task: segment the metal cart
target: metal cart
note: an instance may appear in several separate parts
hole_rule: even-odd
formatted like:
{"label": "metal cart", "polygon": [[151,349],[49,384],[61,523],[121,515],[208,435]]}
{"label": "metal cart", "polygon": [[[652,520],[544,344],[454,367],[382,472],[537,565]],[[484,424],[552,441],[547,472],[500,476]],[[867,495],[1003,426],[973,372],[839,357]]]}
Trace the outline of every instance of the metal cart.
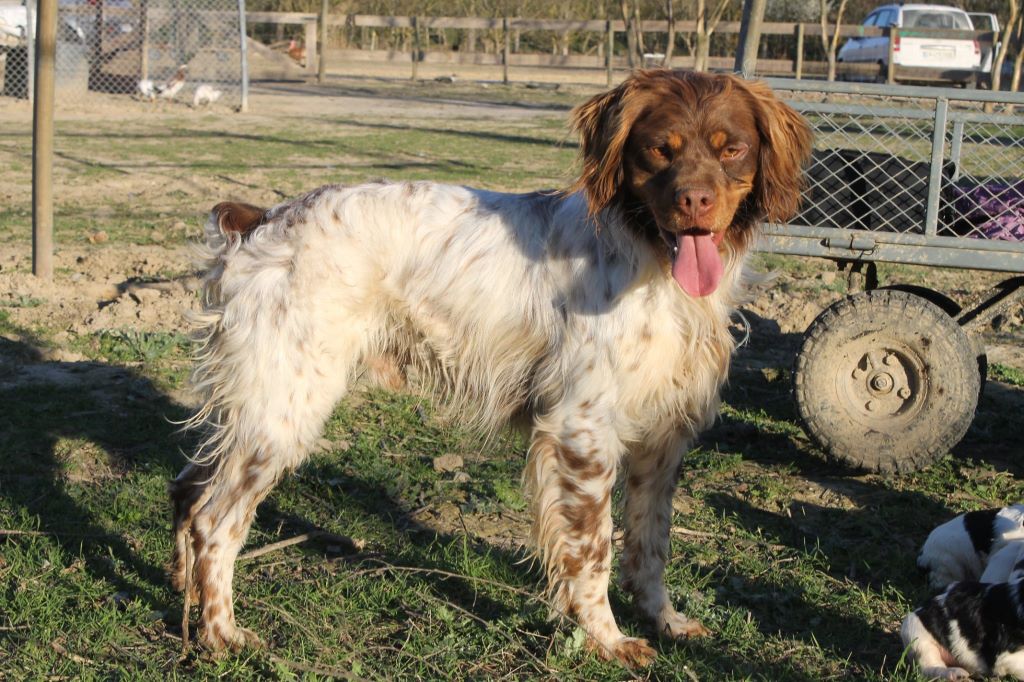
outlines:
{"label": "metal cart", "polygon": [[[910,471],[926,465],[961,440],[971,423],[985,378],[986,360],[980,333],[998,315],[1024,298],[1024,171],[1024,115],[1024,94],[915,87],[769,79],[771,86],[809,120],[817,136],[801,213],[788,224],[766,226],[761,249],[775,253],[829,258],[861,276],[865,290],[839,301],[820,314],[806,331],[795,365],[792,390],[807,432],[830,456],[855,467],[877,471]],[[946,294],[918,285],[877,286],[877,261],[1004,272],[1007,276],[977,304],[965,309]]]}

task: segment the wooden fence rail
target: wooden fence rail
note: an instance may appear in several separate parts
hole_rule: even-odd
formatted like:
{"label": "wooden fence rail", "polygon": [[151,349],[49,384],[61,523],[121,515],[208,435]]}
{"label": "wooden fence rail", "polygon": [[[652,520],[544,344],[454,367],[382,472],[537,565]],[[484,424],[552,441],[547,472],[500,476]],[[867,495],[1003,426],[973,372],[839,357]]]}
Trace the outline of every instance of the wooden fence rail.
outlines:
{"label": "wooden fence rail", "polygon": [[[603,64],[596,58],[583,59],[551,58],[551,65],[565,65],[570,63],[605,68],[609,86],[613,80],[613,69],[626,58],[614,56],[615,34],[627,31],[623,20],[555,20],[509,17],[495,18],[461,17],[389,16],[353,14],[327,14],[323,22],[330,27],[379,28],[412,29],[412,49],[402,57],[410,62],[413,78],[417,77],[417,65],[425,60],[427,51],[421,43],[420,32],[425,29],[494,30],[502,33],[500,58],[505,82],[509,80],[509,67],[517,61],[513,56],[509,35],[515,31],[588,32],[605,34]],[[765,22],[761,29],[762,36],[789,36],[794,40],[790,59],[763,59],[758,72],[792,76],[799,79],[810,73],[820,74],[826,71],[826,62],[806,60],[808,38],[820,39],[822,28],[819,23]],[[317,37],[321,16],[313,13],[283,12],[246,12],[247,24],[286,24],[303,26],[306,52],[306,69],[308,74],[324,73],[319,61],[325,59],[326,52]],[[928,30],[928,36],[978,40],[991,46],[995,37],[992,31]],[[841,37],[868,37],[889,35],[891,29],[845,24],[838,30]],[[643,33],[668,33],[669,26],[666,20],[641,21],[640,28]],[[720,22],[714,32],[720,35],[740,34],[741,22]],[[677,34],[696,33],[696,21],[676,21],[674,27]],[[711,68],[730,68],[732,58],[714,57],[710,57]],[[864,75],[876,65],[844,65],[844,70]],[[684,66],[694,58],[689,55],[678,55],[673,58],[673,65]],[[395,51],[374,51],[386,59],[395,59]],[[891,82],[896,74],[891,67],[887,76]],[[835,30],[833,26],[825,28],[829,35]],[[530,65],[537,66],[540,59],[534,59]]]}

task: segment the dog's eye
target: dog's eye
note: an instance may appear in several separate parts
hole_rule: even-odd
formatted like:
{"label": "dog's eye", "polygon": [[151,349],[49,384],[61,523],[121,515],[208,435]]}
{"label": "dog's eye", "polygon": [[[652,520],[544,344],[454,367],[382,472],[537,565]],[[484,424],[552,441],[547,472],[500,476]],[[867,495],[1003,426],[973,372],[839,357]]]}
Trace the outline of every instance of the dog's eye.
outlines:
{"label": "dog's eye", "polygon": [[742,143],[738,143],[724,147],[721,153],[721,160],[726,161],[730,161],[737,160],[743,157],[749,149],[749,145]]}
{"label": "dog's eye", "polygon": [[665,160],[670,160],[672,153],[671,148],[666,144],[662,144],[660,145],[648,147],[648,151],[654,159]]}

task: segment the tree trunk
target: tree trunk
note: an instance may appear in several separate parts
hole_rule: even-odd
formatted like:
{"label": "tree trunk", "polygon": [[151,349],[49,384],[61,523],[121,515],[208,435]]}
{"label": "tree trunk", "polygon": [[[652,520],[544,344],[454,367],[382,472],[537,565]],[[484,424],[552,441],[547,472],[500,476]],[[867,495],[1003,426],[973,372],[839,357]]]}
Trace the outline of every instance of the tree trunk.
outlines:
{"label": "tree trunk", "polygon": [[1010,89],[1013,93],[1019,90],[1022,72],[1022,62],[1024,62],[1024,16],[1018,15],[1017,27],[1015,40],[1017,52],[1014,64]]}
{"label": "tree trunk", "polygon": [[834,24],[830,24],[828,18],[830,4],[828,0],[819,0],[820,14],[821,38],[822,48],[826,55],[828,67],[827,74],[827,81],[832,82],[836,79],[837,71],[836,52],[839,40],[843,14],[848,0],[840,0]]}
{"label": "tree trunk", "polygon": [[676,27],[674,13],[674,4],[673,0],[666,0],[666,14],[668,25],[668,31],[665,51],[662,63],[663,67],[670,67],[674,52],[676,36]]}
{"label": "tree trunk", "polygon": [[625,0],[620,0],[620,6],[623,18],[626,25],[627,51],[627,62],[630,69],[636,68],[636,61],[637,47],[632,22],[632,18],[633,14],[630,9],[628,2]]}
{"label": "tree trunk", "polygon": [[1020,5],[1019,0],[1007,0],[1010,17],[1003,29],[1001,37],[1001,44],[993,62],[991,78],[991,87],[992,91],[999,91],[1001,87],[1001,74],[1004,61],[1011,42],[1013,40],[1019,17]]}
{"label": "tree trunk", "polygon": [[642,28],[642,20],[640,14],[640,2],[637,0],[633,6],[633,29],[636,35],[635,42],[637,49],[637,62],[644,67],[644,55],[646,52],[645,43]]}
{"label": "tree trunk", "polygon": [[693,70],[701,72],[706,70],[706,64],[709,48],[709,41],[706,29],[706,5],[705,0],[697,0],[696,6],[695,23],[695,45],[693,49],[694,61]]}

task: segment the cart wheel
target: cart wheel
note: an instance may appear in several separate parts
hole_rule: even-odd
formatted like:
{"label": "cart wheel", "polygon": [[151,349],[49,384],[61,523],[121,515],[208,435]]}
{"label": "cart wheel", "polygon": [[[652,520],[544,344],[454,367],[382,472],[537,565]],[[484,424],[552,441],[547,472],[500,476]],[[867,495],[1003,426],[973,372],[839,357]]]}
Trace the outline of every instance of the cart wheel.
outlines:
{"label": "cart wheel", "polygon": [[[922,286],[907,284],[897,284],[884,287],[882,289],[904,291],[918,296],[936,305],[952,318],[958,317],[962,311],[961,306],[953,300],[940,292]],[[979,336],[969,336],[976,355],[979,371],[979,398],[983,396],[987,380],[988,364],[987,353],[983,339]]]}
{"label": "cart wheel", "polygon": [[908,292],[878,289],[841,300],[824,311],[809,327],[798,355],[794,375],[794,392],[798,410],[809,434],[831,456],[848,465],[879,472],[906,472],[922,468],[961,440],[973,418],[980,390],[977,356],[967,335],[947,314],[933,304]]}

